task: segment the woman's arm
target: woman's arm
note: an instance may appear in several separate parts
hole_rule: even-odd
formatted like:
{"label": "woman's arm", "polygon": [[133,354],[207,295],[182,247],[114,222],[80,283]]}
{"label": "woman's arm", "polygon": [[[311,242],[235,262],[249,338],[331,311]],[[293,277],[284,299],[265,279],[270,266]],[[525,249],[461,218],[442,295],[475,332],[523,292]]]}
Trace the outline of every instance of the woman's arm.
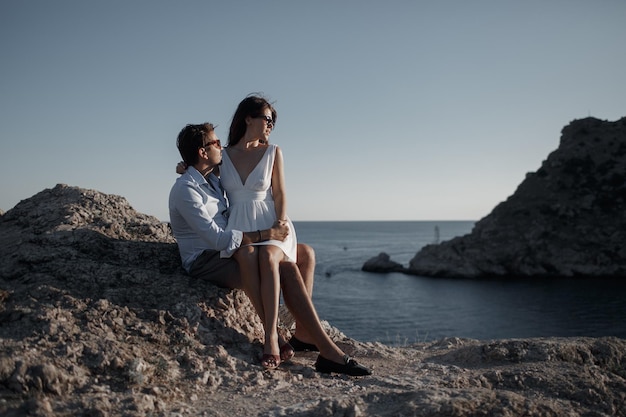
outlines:
{"label": "woman's arm", "polygon": [[286,197],[283,164],[283,159],[282,152],[279,147],[276,147],[276,152],[272,175],[272,192],[274,200],[277,219],[277,221],[282,222],[286,221],[287,219]]}
{"label": "woman's arm", "polygon": [[184,161],[180,161],[177,165],[175,170],[177,174],[181,175],[185,173],[187,169],[187,165]]}

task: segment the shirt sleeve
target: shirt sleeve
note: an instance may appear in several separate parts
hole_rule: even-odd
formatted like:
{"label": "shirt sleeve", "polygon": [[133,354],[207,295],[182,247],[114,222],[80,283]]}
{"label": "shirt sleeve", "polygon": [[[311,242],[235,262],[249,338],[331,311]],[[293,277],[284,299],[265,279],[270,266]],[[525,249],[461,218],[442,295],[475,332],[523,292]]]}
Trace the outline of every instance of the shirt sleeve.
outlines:
{"label": "shirt sleeve", "polygon": [[240,247],[243,237],[243,232],[237,230],[225,231],[223,227],[215,221],[215,216],[223,216],[219,208],[220,200],[208,194],[199,192],[193,184],[185,184],[179,191],[176,201],[178,212],[193,232],[208,245],[211,249],[224,252],[230,256]]}

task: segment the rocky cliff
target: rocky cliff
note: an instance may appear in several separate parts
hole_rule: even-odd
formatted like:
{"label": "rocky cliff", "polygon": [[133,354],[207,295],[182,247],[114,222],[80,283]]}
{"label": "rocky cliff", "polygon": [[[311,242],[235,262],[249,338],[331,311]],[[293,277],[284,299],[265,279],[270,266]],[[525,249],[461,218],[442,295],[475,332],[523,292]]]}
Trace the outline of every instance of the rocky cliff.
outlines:
{"label": "rocky cliff", "polygon": [[435,245],[429,245],[420,250],[410,262],[407,273],[426,276],[469,277],[567,277],[571,276],[590,277],[626,277],[626,117],[613,123],[592,118],[574,121],[563,128],[559,148],[551,153],[536,172],[528,174],[513,195],[496,207],[490,214],[477,223],[470,234]]}
{"label": "rocky cliff", "polygon": [[133,210],[124,198],[60,184],[19,203],[0,218],[0,415],[5,416],[344,416],[499,416],[530,415],[553,416],[626,416],[626,340],[611,338],[542,339],[482,341],[451,338],[394,348],[377,343],[362,343],[348,338],[332,326],[326,326],[330,335],[339,345],[375,371],[372,377],[323,376],[313,371],[314,353],[299,354],[274,372],[263,372],[259,364],[261,326],[244,294],[190,280],[181,270],[177,249],[167,225]]}

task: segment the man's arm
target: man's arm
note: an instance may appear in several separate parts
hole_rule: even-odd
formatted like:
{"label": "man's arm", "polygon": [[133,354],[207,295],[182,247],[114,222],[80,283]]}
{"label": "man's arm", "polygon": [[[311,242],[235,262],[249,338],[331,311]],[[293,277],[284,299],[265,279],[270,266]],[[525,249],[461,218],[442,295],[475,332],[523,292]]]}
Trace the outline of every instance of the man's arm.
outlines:
{"label": "man's arm", "polygon": [[212,195],[193,181],[187,181],[179,179],[172,190],[170,197],[170,220],[178,243],[195,247],[199,245],[198,239],[204,242],[209,249],[220,251],[224,250],[231,254],[239,248],[243,235],[241,231],[225,231],[226,221],[222,213],[226,208],[217,197]]}
{"label": "man's arm", "polygon": [[[222,212],[226,209],[218,198],[198,189],[196,184],[190,182],[183,185],[178,189],[171,202],[176,206],[176,211],[190,231],[206,242],[209,248],[220,251],[224,251],[230,256],[243,244],[249,244],[272,239],[283,241],[288,234],[288,227],[277,223],[269,229],[248,232],[244,233],[238,230],[225,231],[226,221]],[[170,221],[175,222],[174,217]]]}

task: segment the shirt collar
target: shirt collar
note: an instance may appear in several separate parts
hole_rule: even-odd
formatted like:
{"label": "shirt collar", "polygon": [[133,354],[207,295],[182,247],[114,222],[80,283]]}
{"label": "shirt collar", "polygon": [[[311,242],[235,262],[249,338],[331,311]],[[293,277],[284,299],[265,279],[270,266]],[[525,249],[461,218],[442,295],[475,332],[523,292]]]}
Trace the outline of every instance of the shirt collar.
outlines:
{"label": "shirt collar", "polygon": [[196,168],[192,167],[188,167],[187,171],[194,181],[201,186],[206,185],[219,193],[220,191],[223,193],[220,182],[219,178],[215,176],[212,171],[208,176],[210,178],[205,178]]}
{"label": "shirt collar", "polygon": [[204,184],[208,184],[207,180],[206,179],[197,169],[192,166],[187,168],[187,171],[192,178],[200,185]]}

